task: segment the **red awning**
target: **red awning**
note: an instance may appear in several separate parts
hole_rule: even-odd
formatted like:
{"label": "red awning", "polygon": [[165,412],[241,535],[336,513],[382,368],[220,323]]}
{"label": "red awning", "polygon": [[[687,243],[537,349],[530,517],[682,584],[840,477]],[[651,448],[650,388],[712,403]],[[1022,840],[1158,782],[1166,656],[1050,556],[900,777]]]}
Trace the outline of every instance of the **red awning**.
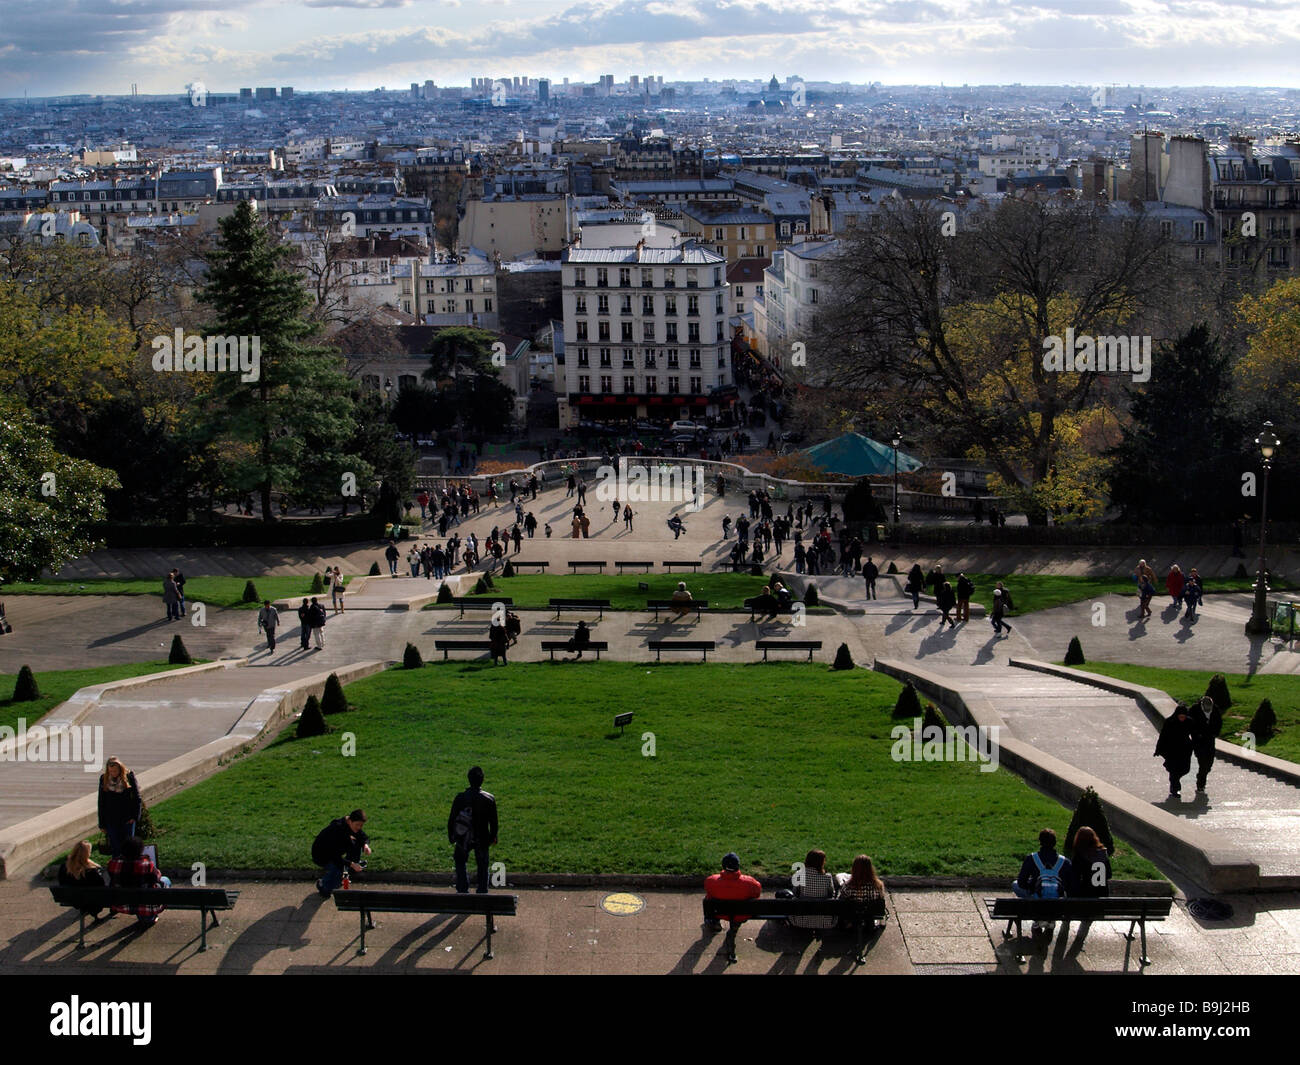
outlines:
{"label": "red awning", "polygon": [[691,400],[692,405],[698,407],[707,407],[709,403],[708,397],[698,396]]}

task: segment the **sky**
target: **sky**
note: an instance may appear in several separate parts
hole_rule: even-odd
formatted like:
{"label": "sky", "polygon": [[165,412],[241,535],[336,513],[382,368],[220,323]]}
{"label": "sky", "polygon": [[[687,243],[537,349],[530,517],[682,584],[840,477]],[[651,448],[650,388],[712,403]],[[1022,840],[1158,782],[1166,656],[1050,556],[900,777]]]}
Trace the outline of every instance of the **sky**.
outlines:
{"label": "sky", "polygon": [[625,83],[629,74],[659,74],[667,81],[770,77],[893,84],[1243,85],[1300,87],[1300,0],[287,0],[0,0],[0,96],[128,93],[133,82],[141,93],[181,93],[190,82],[201,81],[210,92],[230,92],[244,86],[289,85],[302,90],[402,88],[431,78],[439,85],[467,85],[470,77],[522,76],[594,81],[606,72]]}

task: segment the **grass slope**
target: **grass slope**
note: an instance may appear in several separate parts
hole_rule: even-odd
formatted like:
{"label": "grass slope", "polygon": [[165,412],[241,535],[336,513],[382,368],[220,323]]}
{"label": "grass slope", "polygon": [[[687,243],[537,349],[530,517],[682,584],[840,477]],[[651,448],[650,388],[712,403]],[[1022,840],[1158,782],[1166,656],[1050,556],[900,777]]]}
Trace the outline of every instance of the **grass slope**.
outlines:
{"label": "grass slope", "polygon": [[[1002,581],[1012,595],[1015,606],[1014,614],[1021,615],[1084,600],[1099,598],[1109,594],[1137,596],[1136,586],[1129,578],[1032,574],[1014,574],[967,574],[977,586],[972,600],[991,610],[996,582]],[[1254,578],[1207,578],[1204,584],[1207,601],[1216,593],[1251,591]],[[1169,600],[1162,583],[1158,588],[1153,608]],[[1279,580],[1272,584],[1275,590],[1284,590],[1292,586]],[[956,571],[947,577],[955,585]]]}
{"label": "grass slope", "polygon": [[29,726],[34,724],[50,710],[65,700],[82,687],[180,668],[163,661],[123,664],[82,669],[36,672],[35,677],[42,696],[38,700],[14,703],[11,698],[17,674],[0,674],[0,691],[5,694],[0,700],[0,725],[15,727],[19,717],[24,718]]}
{"label": "grass slope", "polygon": [[[835,869],[847,869],[856,853],[871,853],[884,873],[1012,876],[1043,825],[1065,830],[1071,813],[1006,772],[984,773],[973,763],[893,762],[890,713],[900,687],[895,680],[861,670],[834,673],[815,665],[640,665],[610,662],[581,667],[533,663],[500,668],[443,662],[417,671],[394,670],[348,685],[348,697],[359,709],[328,721],[355,736],[355,757],[342,757],[343,732],[298,741],[290,728],[272,745],[152,809],[168,864],[204,861],[211,867],[308,867],[311,840],[328,821],[359,805],[370,815],[374,870],[451,870],[445,827],[450,804],[471,765],[481,763],[499,803],[502,833],[492,856],[514,872],[707,874],[733,848],[753,872],[782,873],[814,846],[825,848]],[[1124,848],[1114,864],[1119,876],[1155,876],[1151,864]],[[612,730],[612,715],[631,709],[637,716],[624,737]],[[646,732],[653,733],[655,758],[642,755]]]}

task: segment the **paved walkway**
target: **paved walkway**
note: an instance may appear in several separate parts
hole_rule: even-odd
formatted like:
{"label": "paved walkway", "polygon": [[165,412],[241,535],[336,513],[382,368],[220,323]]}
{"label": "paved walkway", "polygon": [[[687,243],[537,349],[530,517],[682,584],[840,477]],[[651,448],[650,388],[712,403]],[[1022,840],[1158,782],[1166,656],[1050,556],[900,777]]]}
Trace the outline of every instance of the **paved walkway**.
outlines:
{"label": "paved walkway", "polygon": [[[44,881],[0,881],[0,973],[116,975],[124,974],[375,973],[461,972],[511,974],[860,973],[878,975],[970,973],[1137,973],[1139,944],[1126,941],[1127,923],[1096,923],[1081,940],[1079,925],[1047,942],[1002,939],[1002,926],[991,925],[981,899],[1006,893],[998,889],[890,890],[888,926],[869,947],[864,966],[852,962],[853,937],[834,933],[820,943],[808,933],[773,922],[748,922],[738,938],[738,963],[729,966],[721,952],[724,936],[702,927],[699,891],[541,888],[506,889],[519,896],[519,916],[497,919],[493,960],[484,960],[484,919],[381,914],[367,938],[368,955],[357,957],[358,918],[320,899],[307,883],[227,881],[219,885],[241,891],[236,907],[208,937],[208,952],[199,954],[197,914],[166,912],[154,928],[135,935],[135,920],[121,916],[89,928],[86,951],[76,951],[77,916],[53,905]],[[1300,974],[1300,894],[1232,897],[1233,917],[1215,924],[1194,919],[1183,900],[1176,902],[1168,921],[1148,926],[1149,974]],[[627,916],[612,916],[599,905],[608,892],[632,890],[645,902],[642,910]],[[1022,965],[1014,959],[1018,949],[1028,956]]]}

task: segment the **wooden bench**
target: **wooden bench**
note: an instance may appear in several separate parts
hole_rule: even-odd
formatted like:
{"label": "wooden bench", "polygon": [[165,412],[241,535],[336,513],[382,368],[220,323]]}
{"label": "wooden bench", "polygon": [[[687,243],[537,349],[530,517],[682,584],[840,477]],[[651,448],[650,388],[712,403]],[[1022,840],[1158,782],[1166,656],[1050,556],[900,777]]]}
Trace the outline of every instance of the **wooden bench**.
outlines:
{"label": "wooden bench", "polygon": [[[743,605],[751,610],[751,623],[756,622],[758,609],[765,609],[765,615],[774,614],[778,617],[783,616],[793,617],[795,603],[785,604],[775,603],[770,609],[757,606],[757,597],[744,600]],[[804,606],[801,603],[797,605]]]}
{"label": "wooden bench", "polygon": [[505,597],[496,597],[489,596],[465,597],[456,597],[451,600],[452,604],[460,609],[459,617],[463,618],[465,609],[476,610],[491,610],[496,603],[500,603],[508,607],[513,606],[513,599]]}
{"label": "wooden bench", "polygon": [[596,568],[603,574],[603,569],[608,563],[604,561],[570,561],[569,565],[571,569],[571,573],[575,573],[579,567]]}
{"label": "wooden bench", "polygon": [[[739,916],[760,920],[786,918],[792,916],[831,916],[856,927],[857,937],[855,959],[858,964],[865,964],[865,942],[868,929],[875,930],[887,922],[889,916],[884,899],[862,900],[843,897],[831,899],[785,899],[763,898],[744,900],[704,899],[704,918],[709,921],[718,921]],[[725,944],[729,963],[737,962],[735,941],[739,925],[732,924],[727,932]],[[814,930],[819,939],[822,932]]]}
{"label": "wooden bench", "polygon": [[813,653],[822,648],[822,641],[761,640],[760,640],[755,645],[756,649],[763,651],[763,662],[768,661],[768,651],[784,650],[808,651],[808,661],[812,661]]}
{"label": "wooden bench", "polygon": [[666,600],[647,600],[647,609],[654,610],[656,622],[660,610],[675,610],[680,607],[685,608],[686,613],[693,609],[699,618],[708,608],[708,600],[692,600],[680,603],[668,599]]}
{"label": "wooden bench", "polygon": [[644,567],[643,572],[648,573],[653,565],[653,561],[636,561],[628,560],[620,561],[616,560],[614,564],[618,567],[618,572],[621,575],[625,567]]}
{"label": "wooden bench", "polygon": [[204,887],[135,888],[56,885],[50,888],[53,899],[59,905],[77,908],[81,911],[77,950],[84,949],[86,910],[93,911],[114,907],[162,906],[168,909],[198,911],[200,915],[200,952],[206,951],[207,914],[211,914],[213,927],[219,926],[216,910],[231,911],[240,893],[236,891]]}
{"label": "wooden bench", "polygon": [[[1163,921],[1169,916],[1173,900],[1169,897],[1119,897],[1051,899],[1004,897],[984,899],[992,920],[1008,920],[1003,935],[1004,940],[1011,938],[1011,927],[1015,925],[1017,938],[1022,938],[1022,921],[1064,922],[1060,935],[1066,935],[1070,921],[1083,922],[1114,920],[1131,922],[1125,938],[1132,943],[1134,926],[1140,927],[1142,950],[1140,960],[1141,967],[1152,964],[1146,953],[1146,921]],[[1017,962],[1024,962],[1025,956],[1018,953]]]}
{"label": "wooden bench", "polygon": [[556,610],[556,618],[558,619],[563,611],[570,610],[590,611],[595,610],[599,611],[599,618],[603,621],[603,610],[611,607],[611,601],[598,599],[550,598],[549,605]]}
{"label": "wooden bench", "polygon": [[[566,652],[570,650],[568,641],[541,641],[541,650],[550,652],[550,658],[553,662],[556,651]],[[608,643],[604,641],[591,641],[583,649],[584,653],[588,651],[595,651],[597,662],[600,657],[600,651],[608,651]]]}
{"label": "wooden bench", "polygon": [[435,639],[435,650],[444,652],[444,660],[448,660],[450,651],[464,651],[491,652],[492,648],[491,642],[487,640],[451,640]]}
{"label": "wooden bench", "polygon": [[699,560],[673,560],[660,563],[668,572],[672,572],[674,567],[689,567],[696,573],[703,563]]}
{"label": "wooden bench", "polygon": [[339,911],[360,913],[360,939],[358,955],[366,955],[365,935],[376,927],[372,916],[373,912],[407,913],[431,915],[449,914],[486,916],[486,958],[491,959],[495,916],[517,916],[518,896],[498,894],[441,893],[379,890],[351,888],[334,892],[333,897]]}
{"label": "wooden bench", "polygon": [[656,662],[660,661],[660,654],[664,651],[702,651],[702,660],[707,661],[707,653],[716,649],[715,641],[665,640],[651,640],[648,644],[649,648],[656,652]]}
{"label": "wooden bench", "polygon": [[537,567],[540,571],[545,572],[549,564],[547,561],[525,561],[512,559],[511,564],[516,569],[523,567]]}

